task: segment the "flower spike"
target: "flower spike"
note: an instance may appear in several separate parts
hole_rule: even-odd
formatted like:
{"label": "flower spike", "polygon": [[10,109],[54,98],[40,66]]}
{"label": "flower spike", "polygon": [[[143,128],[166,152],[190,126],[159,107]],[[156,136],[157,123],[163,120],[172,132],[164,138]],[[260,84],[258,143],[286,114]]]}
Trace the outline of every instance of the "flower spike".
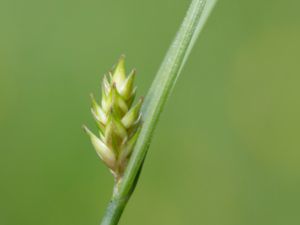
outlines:
{"label": "flower spike", "polygon": [[102,84],[102,95],[101,104],[98,104],[93,95],[91,95],[92,106],[91,109],[92,114],[98,126],[99,132],[99,137],[93,134],[88,128],[84,126],[84,129],[89,136],[94,147],[98,155],[107,166],[116,178],[120,179],[123,175],[140,132],[141,126],[141,114],[140,110],[143,102],[143,98],[140,98],[138,102],[132,106],[136,93],[136,88],[134,85],[134,80],[137,72],[134,69],[127,77],[125,70],[125,57],[121,56],[117,64],[113,70],[103,77]]}

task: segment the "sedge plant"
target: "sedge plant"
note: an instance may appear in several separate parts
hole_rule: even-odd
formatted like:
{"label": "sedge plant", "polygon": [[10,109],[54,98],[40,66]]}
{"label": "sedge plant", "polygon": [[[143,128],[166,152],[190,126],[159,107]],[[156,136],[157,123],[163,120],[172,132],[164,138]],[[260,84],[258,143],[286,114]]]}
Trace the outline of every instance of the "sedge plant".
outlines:
{"label": "sedge plant", "polygon": [[84,129],[89,136],[94,147],[98,155],[114,176],[115,182],[112,198],[102,219],[101,225],[117,225],[125,207],[136,186],[154,131],[160,115],[167,100],[197,39],[197,38],[205,23],[217,0],[192,0],[183,22],[172,43],[166,55],[144,100],[141,98],[134,104],[137,89],[134,85],[136,70],[134,70],[126,76],[124,55],[121,57],[113,70],[103,77],[102,86],[102,98],[98,104],[93,95],[91,97],[92,104],[91,111],[98,128],[97,135],[92,132],[84,125]]}

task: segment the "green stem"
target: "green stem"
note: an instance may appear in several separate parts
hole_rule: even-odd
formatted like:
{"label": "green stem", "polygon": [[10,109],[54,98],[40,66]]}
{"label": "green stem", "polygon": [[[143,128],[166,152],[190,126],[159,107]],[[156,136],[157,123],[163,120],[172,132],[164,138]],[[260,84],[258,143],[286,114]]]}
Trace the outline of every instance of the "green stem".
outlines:
{"label": "green stem", "polygon": [[129,198],[130,197],[123,198],[120,196],[118,196],[119,190],[119,186],[121,182],[121,180],[115,177],[115,182],[113,191],[113,195],[111,201],[110,201],[105,213],[105,214],[101,223],[101,225],[106,225],[117,224],[121,216],[124,209]]}
{"label": "green stem", "polygon": [[118,222],[121,216],[124,209],[129,198],[129,197],[122,198],[114,196],[113,197],[108,206],[106,210],[105,214],[101,223],[101,225],[111,225],[118,224]]}
{"label": "green stem", "polygon": [[134,190],[147,153],[156,124],[168,97],[169,96],[184,65],[198,36],[204,25],[211,11],[217,0],[192,0],[184,20],[172,44],[169,49],[145,99],[145,102],[142,111],[144,121],[143,126],[132,155],[123,177],[115,189],[113,196],[102,221],[101,225],[117,225],[121,215],[131,195]]}

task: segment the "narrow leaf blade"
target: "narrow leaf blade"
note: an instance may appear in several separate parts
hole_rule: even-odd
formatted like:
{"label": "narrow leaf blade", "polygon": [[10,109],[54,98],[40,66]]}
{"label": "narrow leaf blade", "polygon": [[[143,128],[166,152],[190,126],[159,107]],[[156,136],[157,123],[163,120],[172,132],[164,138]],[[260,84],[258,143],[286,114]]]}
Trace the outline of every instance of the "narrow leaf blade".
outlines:
{"label": "narrow leaf blade", "polygon": [[145,99],[145,102],[142,108],[142,112],[144,123],[140,134],[133,151],[132,155],[121,184],[119,188],[118,196],[125,196],[130,194],[137,175],[141,167],[150,144],[151,139],[159,117],[168,98],[185,63],[197,39],[197,38],[217,0],[193,0],[189,8],[186,16],[170,48],[167,53],[163,62],[153,82]]}

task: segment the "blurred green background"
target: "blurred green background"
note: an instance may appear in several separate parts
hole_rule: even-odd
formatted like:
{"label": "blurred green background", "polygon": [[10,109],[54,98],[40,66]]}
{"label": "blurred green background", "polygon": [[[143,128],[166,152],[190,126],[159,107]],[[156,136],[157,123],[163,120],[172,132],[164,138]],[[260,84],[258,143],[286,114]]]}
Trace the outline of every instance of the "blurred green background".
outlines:
{"label": "blurred green background", "polygon": [[[299,1],[288,0],[250,1],[229,0],[219,2],[199,39],[168,103],[158,125],[138,187],[127,208],[120,224],[225,225],[300,225],[300,88],[300,26]],[[145,95],[189,4],[189,0],[140,1],[136,0],[88,0],[84,1],[58,0],[37,1],[0,0],[0,221],[1,225],[88,225],[98,224],[109,200],[113,182],[112,176],[97,157],[87,137],[80,127],[84,123],[95,129],[90,111],[89,92],[100,93],[100,81],[103,74],[108,71],[122,53],[127,55],[128,69],[136,67],[138,71],[137,83],[140,95]]]}

